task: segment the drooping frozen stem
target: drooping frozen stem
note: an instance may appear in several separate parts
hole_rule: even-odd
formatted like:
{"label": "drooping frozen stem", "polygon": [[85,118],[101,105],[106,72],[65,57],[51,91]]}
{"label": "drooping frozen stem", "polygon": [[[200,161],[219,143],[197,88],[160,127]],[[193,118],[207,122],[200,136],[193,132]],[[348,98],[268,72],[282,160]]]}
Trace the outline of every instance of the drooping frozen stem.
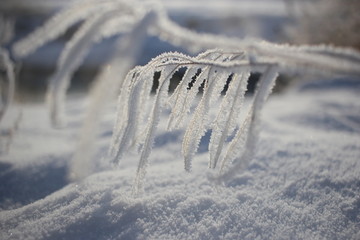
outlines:
{"label": "drooping frozen stem", "polygon": [[0,98],[0,123],[3,118],[6,112],[11,104],[13,100],[15,89],[15,80],[13,64],[9,57],[8,53],[5,49],[1,48],[0,49],[0,69],[1,73],[0,78],[0,91],[1,89]]}
{"label": "drooping frozen stem", "polygon": [[37,29],[28,36],[14,44],[13,51],[17,57],[23,57],[28,55],[35,51],[46,43],[51,41],[55,39],[65,32],[68,29],[77,23],[85,19],[90,19],[97,15],[107,15],[111,10],[128,8],[129,4],[125,1],[121,0],[105,0],[101,1],[93,0],[84,0],[80,1],[76,1],[63,10],[56,14],[52,17],[41,27]]}
{"label": "drooping frozen stem", "polygon": [[115,53],[113,58],[108,65],[105,66],[97,79],[91,93],[91,100],[90,104],[82,131],[80,142],[75,154],[71,169],[72,179],[80,179],[87,176],[92,173],[93,169],[92,162],[92,147],[96,138],[96,135],[98,128],[99,117],[101,116],[101,112],[106,103],[116,95],[118,89],[122,88],[126,74],[134,63],[137,56],[141,51],[142,45],[148,30],[148,26],[152,24],[156,16],[151,12],[150,12],[144,16],[141,21],[136,24],[131,32],[118,42],[117,52]]}
{"label": "drooping frozen stem", "polygon": [[[254,156],[259,135],[260,115],[262,109],[273,88],[277,76],[280,71],[286,72],[287,68],[268,57],[259,56],[255,58],[251,54],[235,51],[211,50],[194,57],[190,57],[177,53],[171,53],[163,54],[149,62],[146,66],[135,68],[128,76],[127,81],[130,85],[119,95],[122,99],[119,110],[112,145],[112,152],[119,152],[112,155],[114,161],[118,163],[120,157],[132,146],[131,142],[142,146],[142,151],[134,188],[136,193],[141,191],[146,168],[161,108],[169,107],[170,111],[168,127],[172,129],[184,126],[186,115],[192,114],[185,132],[182,147],[182,152],[184,156],[184,168],[190,172],[192,157],[196,153],[201,137],[209,130],[213,130],[209,146],[210,157],[208,166],[215,169],[219,160],[221,164],[219,168],[220,173],[219,180],[226,181],[246,167]],[[147,129],[143,135],[135,137],[134,132],[144,132],[133,128],[141,128],[141,122],[132,123],[136,117],[136,113],[141,114],[138,108],[141,95],[138,88],[145,82],[153,81],[150,77],[157,71],[161,73],[160,87],[165,82],[170,80],[174,72],[180,68],[186,68],[185,74],[172,95],[165,94],[163,86],[156,94],[152,112],[148,117]],[[259,72],[263,74],[248,113],[243,121],[239,123],[239,118],[250,72]],[[208,109],[217,104],[221,92],[230,78],[231,80],[226,95],[222,97],[217,117],[213,120],[208,119]],[[227,147],[227,151],[225,152],[227,137],[237,129],[234,137]],[[195,96],[203,84],[203,93],[201,99],[197,102]],[[303,71],[301,67],[291,66],[289,71]],[[324,71],[322,66],[319,70],[317,65],[307,71]],[[123,101],[126,101],[125,110],[121,110]],[[191,110],[195,103],[195,110]],[[164,101],[169,103],[164,106]]]}

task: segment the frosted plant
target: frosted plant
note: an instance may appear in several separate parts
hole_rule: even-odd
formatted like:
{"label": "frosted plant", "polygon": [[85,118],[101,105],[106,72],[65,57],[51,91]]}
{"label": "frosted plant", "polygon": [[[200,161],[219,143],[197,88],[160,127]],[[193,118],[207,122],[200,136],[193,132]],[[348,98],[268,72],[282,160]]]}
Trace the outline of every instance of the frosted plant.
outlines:
{"label": "frosted plant", "polygon": [[0,12],[0,34],[1,32],[0,38],[0,42],[1,46],[3,46],[8,43],[13,38],[14,32],[14,20],[9,17],[7,17],[3,16]]}
{"label": "frosted plant", "polygon": [[1,15],[0,16],[0,122],[4,116],[6,111],[9,107],[13,99],[15,88],[15,84],[14,69],[13,64],[9,57],[8,51],[2,47],[10,41],[13,35],[13,26],[14,24],[12,20]]}
{"label": "frosted plant", "polygon": [[[209,168],[215,168],[222,152],[225,140],[238,126],[238,117],[244,98],[248,79],[252,70],[265,71],[263,83],[272,85],[276,76],[277,66],[271,63],[267,65],[250,67],[246,53],[240,52],[227,52],[219,50],[210,50],[194,58],[177,53],[167,53],[159,56],[143,67],[138,67],[129,72],[125,81],[125,85],[119,100],[118,116],[114,131],[111,152],[113,162],[118,163],[120,157],[131,147],[138,146],[141,153],[134,189],[135,193],[142,189],[142,184],[145,174],[149,156],[162,109],[169,105],[171,112],[168,123],[168,130],[184,127],[186,115],[190,113],[196,96],[201,86],[204,85],[204,92],[193,113],[190,121],[186,129],[182,145],[182,151],[184,158],[186,171],[191,171],[191,160],[197,150],[201,138],[207,130],[212,129],[212,134],[209,147],[210,151],[210,157]],[[147,103],[152,84],[152,75],[156,72],[160,72],[159,84],[150,113],[141,108]],[[208,110],[211,105],[219,101],[223,88],[231,78],[226,94],[222,99],[217,117],[212,122],[208,117]],[[171,77],[181,68],[186,68],[185,76],[170,96],[168,89]],[[244,135],[239,133],[232,141],[231,145],[238,145],[239,140]],[[222,160],[222,169],[226,162],[232,160],[233,155],[228,154]],[[245,131],[249,126],[247,119],[238,132]],[[144,119],[149,119],[146,125],[141,124]],[[250,113],[256,113],[252,109]],[[256,106],[263,104],[259,102]]]}
{"label": "frosted plant", "polygon": [[8,52],[4,49],[0,47],[0,72],[1,70],[0,77],[0,121],[2,120],[13,99],[15,88],[15,80],[14,73],[13,64],[9,57]]}
{"label": "frosted plant", "polygon": [[[62,125],[62,115],[65,96],[72,74],[79,66],[93,44],[109,36],[121,34],[112,59],[102,69],[91,92],[91,102],[83,129],[82,138],[71,168],[74,179],[83,178],[92,172],[91,152],[101,111],[107,101],[119,93],[118,114],[109,154],[116,164],[123,154],[132,147],[137,146],[140,150],[141,154],[134,191],[140,191],[160,114],[166,106],[170,107],[169,130],[185,125],[187,116],[200,86],[204,84],[204,93],[194,112],[190,112],[190,122],[186,129],[182,146],[186,170],[191,170],[191,160],[197,149],[201,138],[208,129],[212,129],[209,167],[214,168],[219,166],[221,173],[219,179],[226,180],[248,164],[253,155],[259,132],[259,114],[275,82],[278,72],[319,72],[327,74],[339,74],[360,75],[360,55],[356,51],[325,46],[298,46],[278,45],[250,39],[245,40],[209,34],[201,34],[182,28],[168,19],[165,11],[158,2],[150,1],[96,0],[85,0],[76,2],[54,16],[48,22],[26,38],[15,44],[13,50],[18,57],[26,56],[47,42],[55,38],[75,23],[83,21],[82,25],[67,44],[59,60],[57,71],[50,80],[47,99],[50,106],[51,118],[55,126]],[[211,49],[195,57],[186,56],[179,53],[167,53],[159,56],[144,66],[135,68],[129,72],[148,33],[174,45],[181,46],[195,52]],[[248,79],[251,72],[262,72],[262,78],[246,118],[241,124],[238,118],[241,108]],[[147,102],[152,84],[154,72],[160,72],[159,86],[150,113],[142,110],[143,103]],[[175,91],[169,96],[168,87],[170,77],[181,68],[187,69],[185,75]],[[208,108],[212,106],[220,101],[217,117],[212,122],[208,117]],[[236,130],[235,138],[228,144],[228,150],[224,151],[225,139]],[[225,96],[220,96],[228,80],[231,80]],[[226,167],[232,160],[234,165]],[[147,124],[143,124],[144,119],[148,119]]]}
{"label": "frosted plant", "polygon": [[[0,15],[0,78],[0,124],[3,119],[13,100],[15,90],[15,86],[14,65],[9,56],[8,52],[5,48],[1,47],[6,44],[12,38],[13,32],[13,21],[4,17]],[[18,124],[17,120],[13,128],[9,129],[1,129],[0,138],[0,153],[4,152],[8,152],[10,145],[13,133],[16,129]],[[4,145],[3,142],[7,142]]]}
{"label": "frosted plant", "polygon": [[[209,146],[209,168],[215,168],[219,165],[220,174],[216,180],[221,181],[226,181],[239,171],[245,168],[253,157],[259,133],[260,112],[274,85],[278,72],[328,71],[341,73],[346,69],[355,74],[359,74],[356,66],[351,71],[352,61],[348,61],[348,65],[336,69],[330,62],[322,65],[312,67],[298,58],[295,62],[286,61],[287,56],[282,60],[277,57],[259,56],[254,60],[253,56],[247,52],[237,51],[209,50],[195,57],[191,57],[178,53],[166,53],[159,56],[144,66],[135,68],[129,72],[125,80],[121,94],[118,101],[118,112],[117,121],[115,125],[110,153],[114,163],[118,163],[124,153],[135,147],[140,151],[140,158],[134,188],[135,193],[141,191],[149,156],[154,139],[157,125],[160,119],[160,114],[163,109],[170,108],[171,112],[168,121],[168,131],[178,128],[186,128],[182,144],[182,150],[185,170],[190,171],[192,158],[198,149],[201,138],[208,130],[212,130]],[[253,100],[243,121],[239,119],[242,108],[248,80],[251,72],[261,72],[262,76]],[[149,113],[144,108],[149,99],[154,72],[160,72],[159,85]],[[186,68],[185,74],[173,93],[169,93],[168,89],[171,78],[179,69]],[[315,59],[324,54],[315,52],[305,53],[312,63]],[[212,121],[209,117],[209,109],[218,106],[217,115]],[[204,86],[203,93],[198,103],[195,98],[201,86]],[[226,139],[233,135],[235,135],[225,150]],[[223,98],[221,94],[228,83],[229,85]],[[194,103],[197,103],[195,110],[191,110]],[[187,123],[187,115],[191,116]],[[143,123],[147,118],[147,124]],[[229,168],[229,163],[233,163]]]}
{"label": "frosted plant", "polygon": [[101,111],[106,102],[116,95],[128,70],[132,67],[137,56],[141,51],[141,46],[149,27],[154,21],[154,11],[151,3],[140,4],[136,1],[131,2],[123,0],[105,0],[101,1],[89,0],[77,1],[57,14],[41,27],[24,39],[16,43],[13,47],[14,54],[20,58],[28,55],[43,45],[59,36],[70,27],[83,20],[83,22],[78,30],[67,44],[59,59],[57,70],[49,80],[47,99],[50,109],[50,114],[52,122],[55,127],[63,126],[64,122],[63,117],[65,96],[72,76],[94,44],[105,38],[118,34],[124,34],[116,46],[112,60],[102,68],[91,91],[91,101],[82,131],[82,136],[71,167],[71,179],[80,179],[90,174],[93,170],[91,158],[92,154],[91,150],[94,143]]}

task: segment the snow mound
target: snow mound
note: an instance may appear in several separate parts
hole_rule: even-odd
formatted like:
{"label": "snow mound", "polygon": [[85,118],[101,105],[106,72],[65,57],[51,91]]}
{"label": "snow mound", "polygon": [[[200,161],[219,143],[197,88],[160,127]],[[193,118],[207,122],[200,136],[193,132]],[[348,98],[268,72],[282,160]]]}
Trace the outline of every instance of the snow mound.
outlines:
{"label": "snow mound", "polygon": [[[225,186],[219,186],[209,180],[208,176],[216,173],[207,169],[207,153],[201,152],[195,157],[192,172],[187,174],[183,169],[179,143],[181,132],[165,133],[165,127],[160,127],[151,159],[143,195],[136,197],[130,195],[138,157],[130,155],[121,163],[121,169],[111,170],[99,164],[99,171],[80,182],[68,183],[66,179],[68,161],[73,152],[72,146],[77,140],[76,130],[79,126],[83,102],[73,100],[69,112],[72,117],[68,129],[62,132],[52,130],[38,118],[39,114],[46,114],[41,106],[23,106],[24,117],[30,120],[23,123],[13,141],[10,153],[2,158],[0,165],[0,205],[3,209],[0,213],[0,239],[7,239],[360,239],[360,108],[358,81],[339,79],[331,81],[309,83],[280,95],[271,96],[262,113],[263,122],[261,136],[255,158],[247,169],[239,174]],[[98,138],[100,149],[98,154],[99,160],[106,152],[106,146],[111,135],[111,114],[102,123],[103,133]],[[207,144],[203,138],[201,145]]]}

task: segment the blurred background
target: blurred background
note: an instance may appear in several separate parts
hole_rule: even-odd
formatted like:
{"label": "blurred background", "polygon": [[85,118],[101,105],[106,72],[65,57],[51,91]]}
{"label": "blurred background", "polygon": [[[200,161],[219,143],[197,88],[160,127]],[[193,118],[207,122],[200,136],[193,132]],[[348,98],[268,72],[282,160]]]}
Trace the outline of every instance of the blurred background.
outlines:
{"label": "blurred background", "polygon": [[[221,34],[242,38],[249,37],[264,39],[268,41],[279,43],[306,44],[318,44],[322,43],[360,49],[360,0],[226,0],[222,1],[212,0],[162,0],[171,19],[181,25],[194,31]],[[46,21],[52,15],[75,0],[0,0],[0,45],[11,53],[11,47],[13,43],[26,36]],[[34,53],[23,59],[12,59],[16,64],[17,88],[15,100],[20,102],[32,100],[43,100],[48,79],[55,70],[57,59],[65,44],[72,36],[78,25],[70,29],[59,38],[47,44]],[[88,89],[100,66],[109,59],[116,37],[105,40],[95,45],[82,65],[73,78],[70,92],[84,92]],[[176,48],[154,37],[148,37],[141,56],[137,61],[137,64],[144,65],[152,58],[164,52],[171,51],[181,51],[187,53],[185,50]],[[288,79],[284,80],[280,78],[278,86],[285,86]]]}

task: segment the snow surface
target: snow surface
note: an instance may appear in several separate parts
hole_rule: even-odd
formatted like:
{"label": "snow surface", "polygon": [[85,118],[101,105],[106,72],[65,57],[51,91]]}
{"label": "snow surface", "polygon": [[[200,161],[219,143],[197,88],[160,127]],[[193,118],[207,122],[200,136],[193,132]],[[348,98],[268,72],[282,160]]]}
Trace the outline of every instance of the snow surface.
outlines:
{"label": "snow surface", "polygon": [[180,148],[183,131],[166,132],[162,125],[158,131],[145,182],[145,191],[140,197],[133,197],[130,193],[139,156],[130,153],[121,163],[119,169],[110,169],[102,159],[106,154],[112,128],[113,108],[109,108],[104,116],[98,141],[98,172],[80,182],[68,183],[68,164],[74,151],[86,101],[75,98],[68,103],[69,127],[62,130],[51,129],[47,116],[46,107],[42,104],[30,104],[14,107],[7,122],[8,127],[21,110],[22,114],[19,128],[13,137],[10,152],[0,158],[0,239],[360,239],[360,103],[359,99],[360,81],[345,79],[337,79],[325,81],[314,81],[290,89],[285,93],[271,96],[262,113],[262,132],[255,158],[247,169],[239,174],[225,186],[219,186],[209,180],[208,176],[217,173],[208,169],[207,134],[203,140],[199,152],[193,162],[193,170],[190,174],[183,170],[183,161],[180,155]]}

